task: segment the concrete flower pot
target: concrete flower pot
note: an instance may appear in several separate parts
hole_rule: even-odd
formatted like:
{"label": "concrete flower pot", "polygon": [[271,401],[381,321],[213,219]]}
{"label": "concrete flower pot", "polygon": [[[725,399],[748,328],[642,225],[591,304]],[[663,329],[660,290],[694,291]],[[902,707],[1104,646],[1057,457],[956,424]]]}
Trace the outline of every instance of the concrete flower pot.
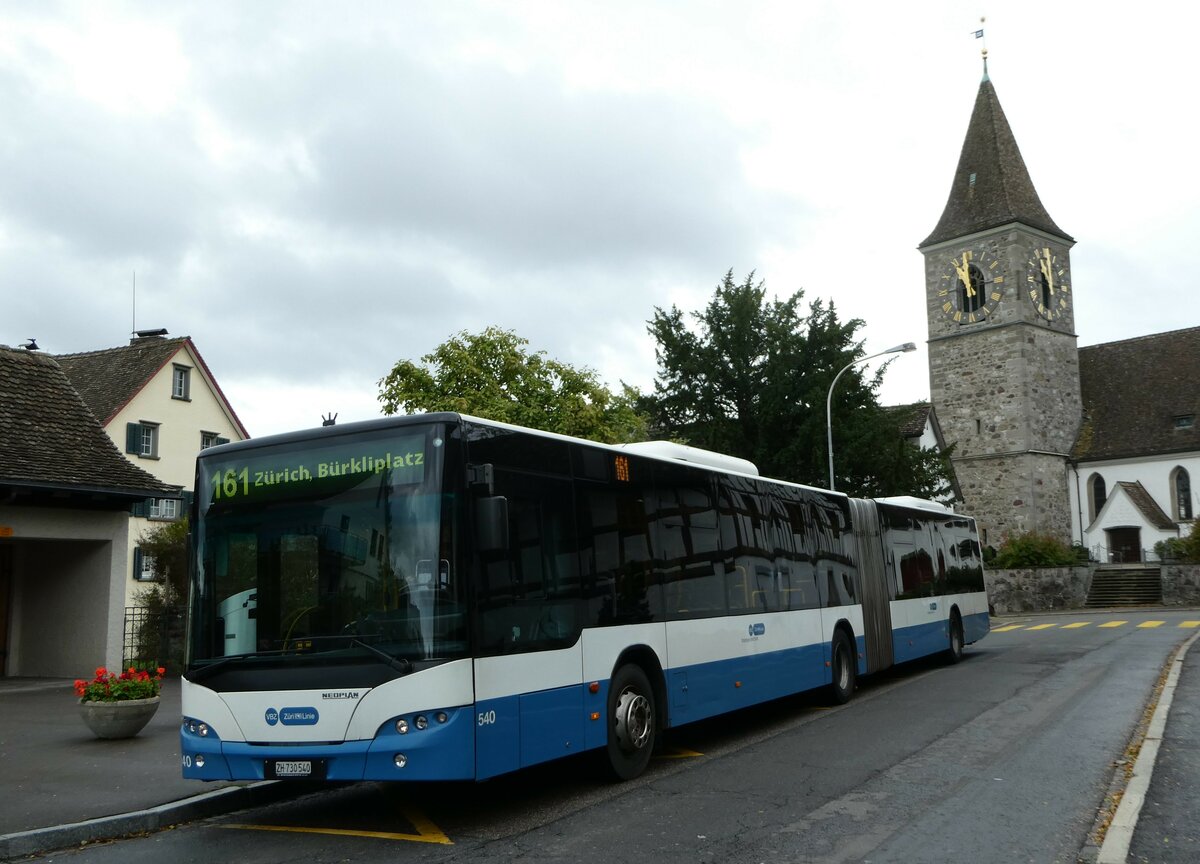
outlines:
{"label": "concrete flower pot", "polygon": [[156,696],[144,699],[109,701],[79,701],[81,717],[90,730],[98,737],[108,739],[116,739],[134,737],[146,725],[158,710],[160,697]]}

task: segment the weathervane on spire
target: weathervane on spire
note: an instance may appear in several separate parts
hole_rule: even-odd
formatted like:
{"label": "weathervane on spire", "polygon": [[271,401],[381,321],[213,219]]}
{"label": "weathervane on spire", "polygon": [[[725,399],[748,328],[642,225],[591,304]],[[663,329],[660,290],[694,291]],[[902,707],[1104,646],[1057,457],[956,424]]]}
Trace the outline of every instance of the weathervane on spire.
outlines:
{"label": "weathervane on spire", "polygon": [[984,30],[982,26],[987,19],[981,15],[980,22],[981,27],[973,32],[976,39],[984,39],[981,52],[983,63],[983,80],[988,80],[987,57],[986,38],[985,40]]}

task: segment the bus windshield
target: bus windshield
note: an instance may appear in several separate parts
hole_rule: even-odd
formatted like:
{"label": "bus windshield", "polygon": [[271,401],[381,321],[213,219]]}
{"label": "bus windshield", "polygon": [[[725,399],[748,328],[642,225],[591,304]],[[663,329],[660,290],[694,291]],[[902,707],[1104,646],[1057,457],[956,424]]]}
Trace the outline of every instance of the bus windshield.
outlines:
{"label": "bus windshield", "polygon": [[329,661],[387,663],[404,673],[418,661],[466,656],[465,590],[454,556],[457,515],[455,496],[443,488],[445,426],[430,424],[303,442],[289,442],[202,455],[198,462],[194,584],[192,588],[191,667],[225,665],[233,659],[283,666]]}

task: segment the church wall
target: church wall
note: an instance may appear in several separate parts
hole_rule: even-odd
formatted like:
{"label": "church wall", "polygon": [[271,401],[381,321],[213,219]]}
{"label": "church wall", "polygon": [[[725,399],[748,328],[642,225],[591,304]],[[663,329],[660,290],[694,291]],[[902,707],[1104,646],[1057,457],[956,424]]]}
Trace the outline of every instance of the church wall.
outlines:
{"label": "church wall", "polygon": [[[1079,542],[1091,549],[1105,546],[1106,540],[1102,526],[1093,524],[1089,508],[1088,481],[1095,473],[1103,477],[1110,498],[1118,482],[1140,482],[1154,500],[1168,517],[1175,517],[1172,475],[1176,468],[1183,467],[1191,478],[1193,515],[1200,515],[1200,452],[1159,457],[1097,463],[1082,463],[1072,469],[1069,487],[1073,542]],[[1189,523],[1183,523],[1181,535],[1186,535],[1190,529]],[[1154,540],[1174,534],[1156,532]],[[1142,524],[1146,520],[1140,518],[1128,524]],[[1105,524],[1110,527],[1115,523],[1106,519]],[[1152,549],[1153,541],[1142,545]],[[1104,555],[1094,553],[1101,561]]]}
{"label": "church wall", "polygon": [[1008,535],[1036,531],[1069,542],[1071,528],[1065,469],[1061,458],[1027,453],[967,460],[956,462],[955,467],[964,500],[962,511],[975,517],[979,525],[982,544],[998,547]]}

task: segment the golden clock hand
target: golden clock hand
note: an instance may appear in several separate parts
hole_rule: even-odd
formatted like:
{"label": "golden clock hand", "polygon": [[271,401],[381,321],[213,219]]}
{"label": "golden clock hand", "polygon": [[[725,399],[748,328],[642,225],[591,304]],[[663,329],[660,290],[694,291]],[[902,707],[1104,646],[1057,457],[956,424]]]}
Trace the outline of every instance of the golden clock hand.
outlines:
{"label": "golden clock hand", "polygon": [[971,255],[970,250],[963,251],[962,260],[962,265],[960,266],[958,260],[954,258],[953,263],[960,282],[963,284],[967,297],[974,297],[976,293],[971,283],[969,262]]}
{"label": "golden clock hand", "polygon": [[1051,265],[1051,257],[1049,248],[1044,248],[1038,256],[1039,261],[1042,272],[1046,280],[1048,291],[1050,295],[1054,295],[1054,286],[1053,273]]}

